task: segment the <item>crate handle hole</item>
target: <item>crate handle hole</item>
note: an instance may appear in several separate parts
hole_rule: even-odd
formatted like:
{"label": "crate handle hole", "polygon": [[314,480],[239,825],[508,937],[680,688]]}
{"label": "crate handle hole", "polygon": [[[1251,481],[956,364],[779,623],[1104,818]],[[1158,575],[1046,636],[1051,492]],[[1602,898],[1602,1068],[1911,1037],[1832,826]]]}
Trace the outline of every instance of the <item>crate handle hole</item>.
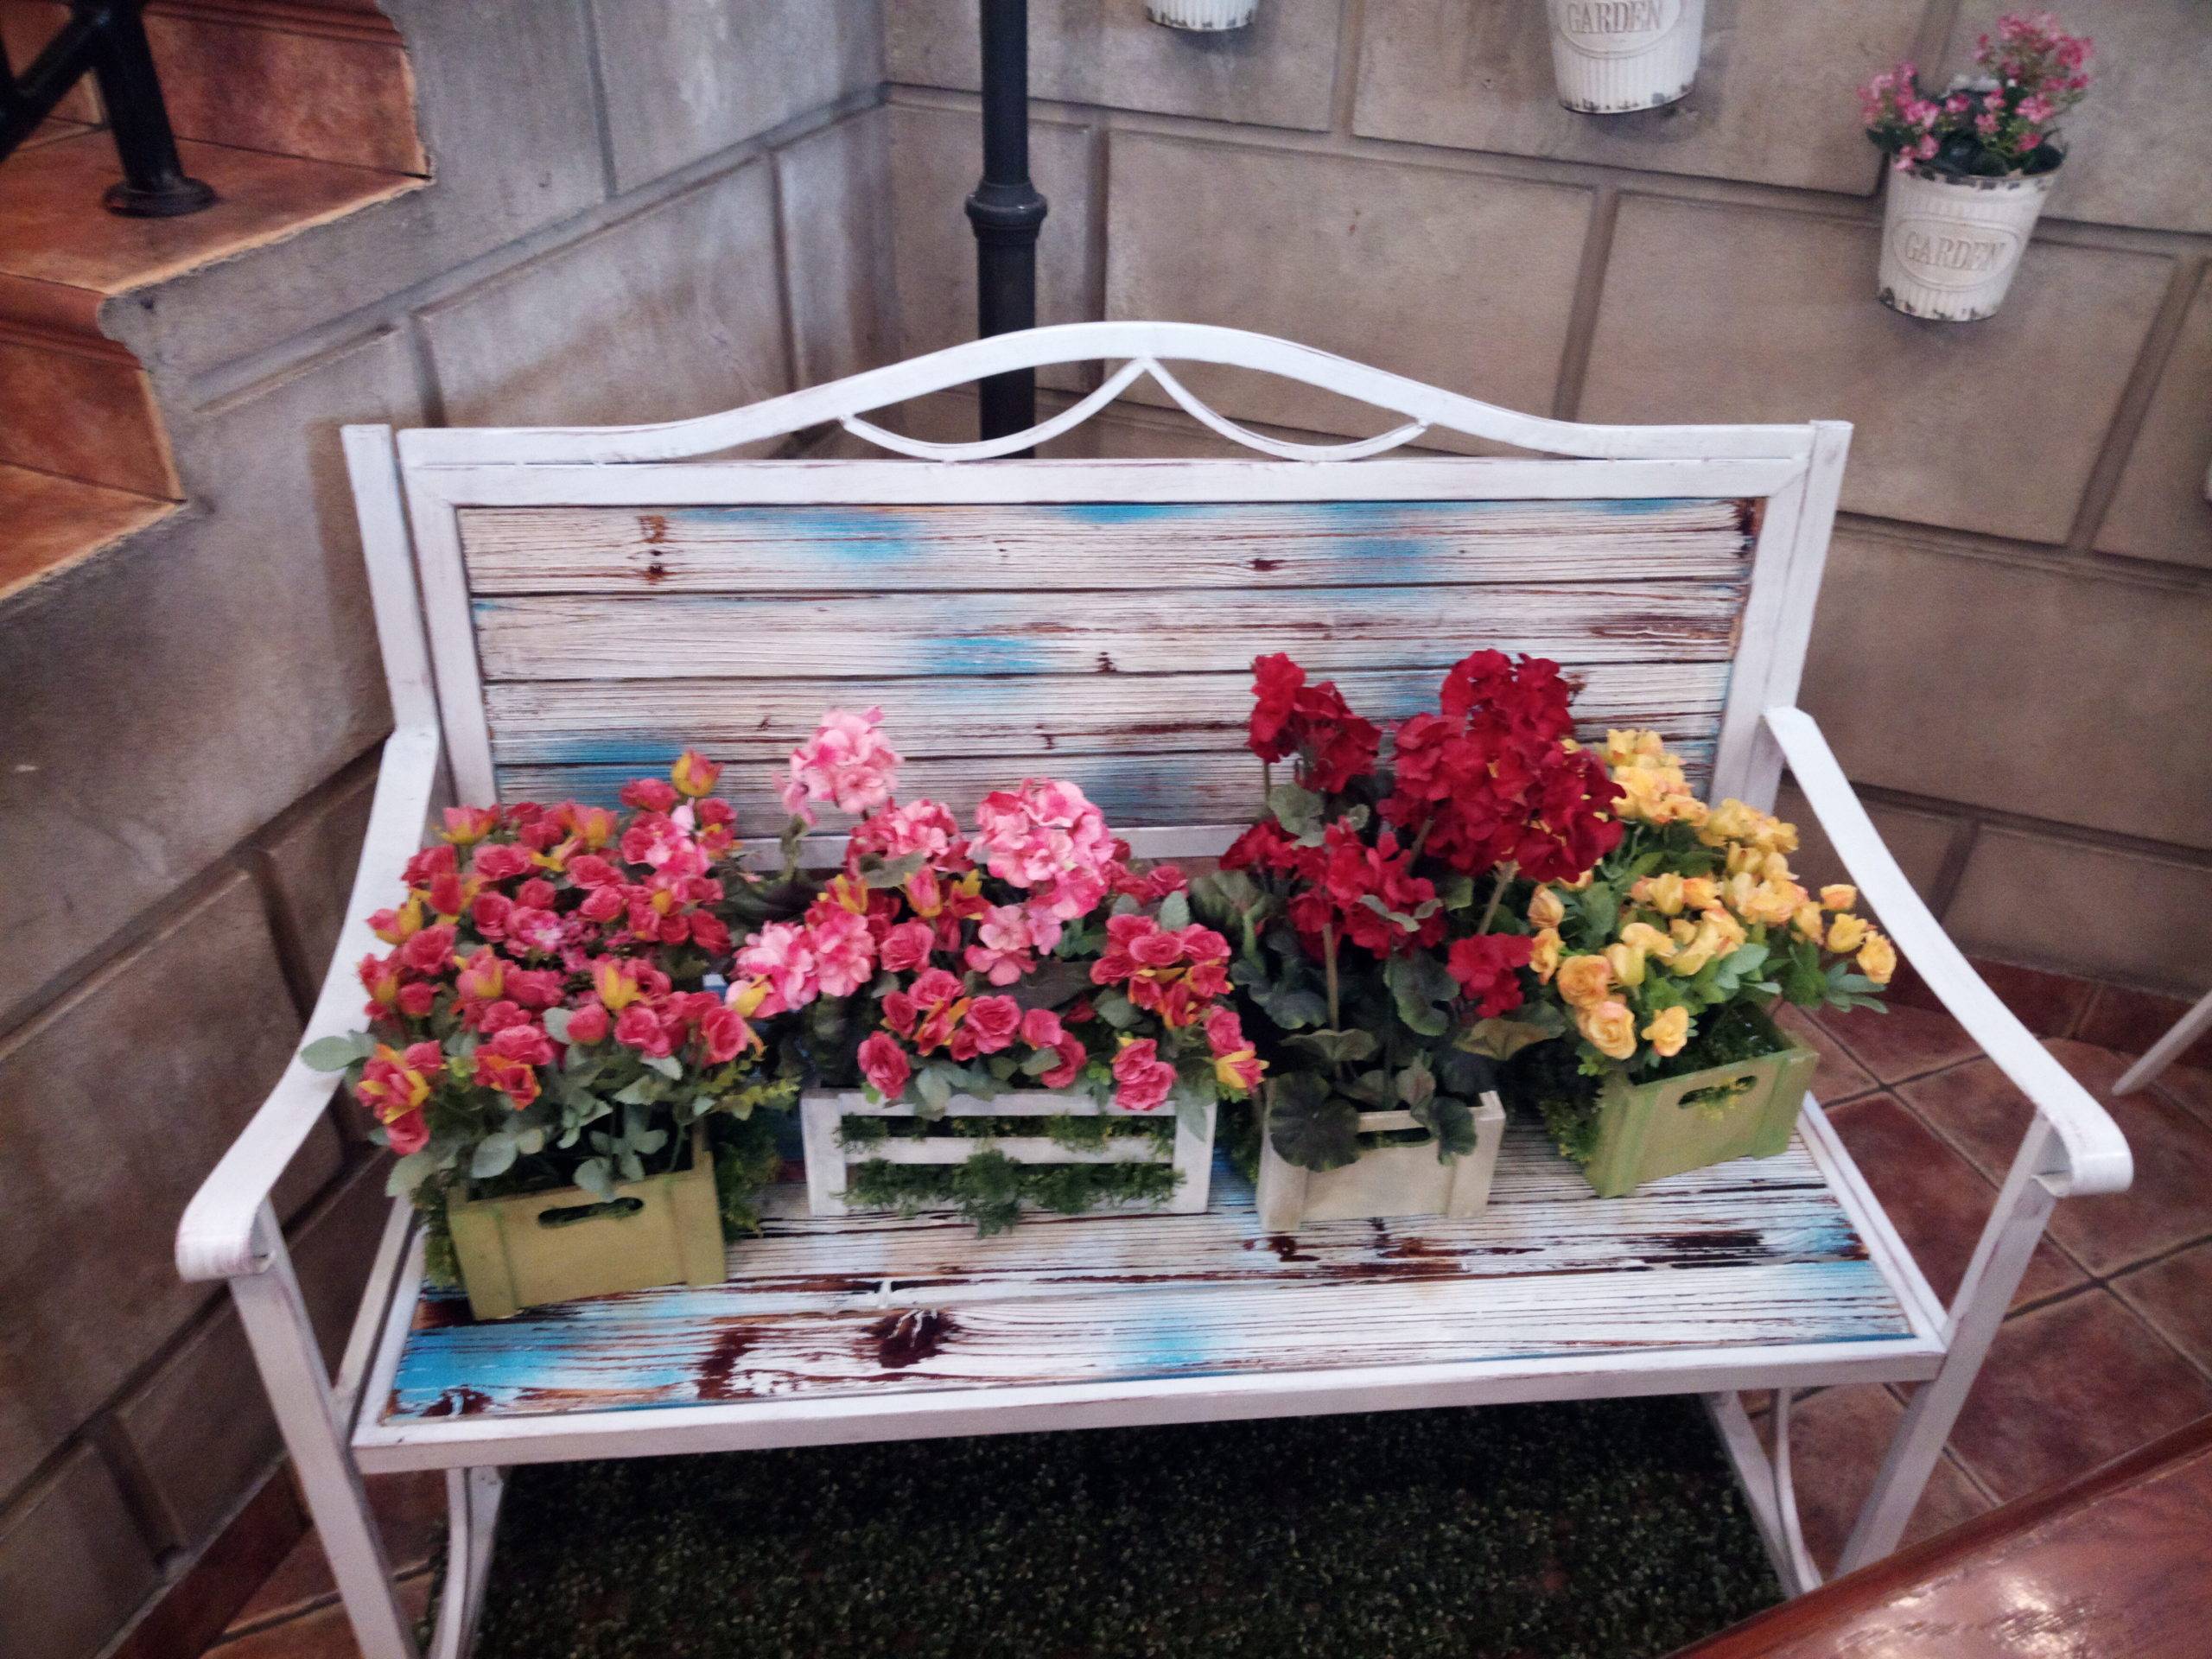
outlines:
{"label": "crate handle hole", "polygon": [[566,1226],[602,1217],[612,1218],[634,1215],[645,1207],[643,1199],[634,1196],[626,1196],[609,1200],[584,1205],[560,1206],[541,1211],[536,1218],[539,1226],[550,1228]]}
{"label": "crate handle hole", "polygon": [[1726,1114],[1740,1098],[1756,1087],[1758,1080],[1755,1075],[1747,1074],[1738,1077],[1686,1093],[1676,1102],[1680,1107],[1707,1117],[1718,1117]]}

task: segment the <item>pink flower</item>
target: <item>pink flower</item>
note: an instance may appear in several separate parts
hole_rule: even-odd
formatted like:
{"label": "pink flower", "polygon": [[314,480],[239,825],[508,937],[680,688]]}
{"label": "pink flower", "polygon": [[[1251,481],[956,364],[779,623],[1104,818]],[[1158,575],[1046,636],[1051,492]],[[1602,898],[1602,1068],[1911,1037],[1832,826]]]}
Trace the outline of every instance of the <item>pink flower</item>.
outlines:
{"label": "pink flower", "polygon": [[758,1040],[745,1019],[734,1009],[719,1004],[702,1012],[698,1023],[702,1049],[709,1064],[725,1065]]}
{"label": "pink flower", "polygon": [[429,1141],[429,1132],[425,1117],[419,1109],[404,1113],[385,1126],[389,1145],[395,1154],[404,1157],[421,1149]]}
{"label": "pink flower", "polygon": [[673,1044],[661,1020],[651,1007],[641,1002],[625,1007],[616,1022],[613,1033],[618,1042],[638,1050],[649,1058],[664,1057],[672,1052]]}
{"label": "pink flower", "polygon": [[486,843],[478,847],[472,861],[473,873],[486,881],[505,880],[526,874],[533,866],[530,851],[516,843]]}
{"label": "pink flower", "polygon": [[968,1010],[964,1029],[973,1033],[977,1052],[987,1054],[1000,1052],[1013,1044],[1022,1025],[1023,1011],[1011,996],[995,995],[976,998]]}
{"label": "pink flower", "polygon": [[960,868],[966,864],[966,845],[952,812],[938,802],[925,798],[901,804],[887,805],[855,827],[849,846],[852,854],[875,854],[892,860],[920,852],[933,867]]}
{"label": "pink flower", "polygon": [[983,913],[977,930],[977,943],[968,947],[965,956],[967,968],[984,974],[991,984],[1002,987],[1014,984],[1034,967],[1030,923],[1021,906],[1006,906],[991,907]]}
{"label": "pink flower", "polygon": [[676,788],[667,780],[652,777],[635,779],[621,787],[618,796],[623,804],[652,813],[666,813],[675,807],[679,798]]}
{"label": "pink flower", "polygon": [[518,1023],[506,1026],[498,1031],[486,1046],[492,1052],[532,1066],[550,1065],[554,1058],[554,1048],[545,1032],[535,1025]]}
{"label": "pink flower", "polygon": [[1174,1066],[1157,1058],[1157,1041],[1147,1039],[1129,1043],[1118,1052],[1111,1068],[1117,1085],[1116,1103],[1127,1110],[1150,1111],[1165,1103],[1177,1079]]}
{"label": "pink flower", "polygon": [[812,953],[821,995],[833,996],[849,996],[869,981],[874,970],[874,943],[864,918],[849,910],[831,906],[817,907],[820,913],[811,916],[807,927],[807,945]]}
{"label": "pink flower", "polygon": [[563,940],[563,925],[560,918],[550,911],[517,905],[508,914],[505,924],[507,941],[518,950],[550,954],[558,951]]}
{"label": "pink flower", "polygon": [[1049,1009],[1033,1008],[1024,1012],[1020,1027],[1020,1039],[1033,1048],[1057,1048],[1065,1033],[1057,1014]]}
{"label": "pink flower", "polygon": [[811,1003],[820,993],[814,956],[806,931],[791,923],[771,923],[752,936],[734,954],[731,977],[759,979],[766,983],[769,992],[756,1011],[765,1018]]}
{"label": "pink flower", "polygon": [[857,714],[844,710],[830,710],[810,740],[791,753],[790,775],[781,791],[785,809],[810,826],[817,821],[811,804],[829,800],[841,811],[857,815],[870,812],[891,802],[901,758],[880,733],[881,709],[873,708]]}
{"label": "pink flower", "polygon": [[602,1004],[594,1001],[571,1011],[567,1028],[567,1041],[571,1044],[588,1046],[605,1040],[611,1027],[608,1012]]}
{"label": "pink flower", "polygon": [[[1098,809],[1071,782],[1029,779],[1016,791],[995,791],[985,797],[976,812],[978,831],[971,849],[982,855],[992,876],[1020,888],[1057,887],[1065,876],[1077,876],[1096,887],[1090,903],[1103,896],[1106,872],[1114,861],[1114,840]],[[1059,912],[1055,918],[1065,921],[1081,910]]]}
{"label": "pink flower", "polygon": [[1065,1090],[1075,1084],[1081,1075],[1088,1061],[1087,1049],[1080,1039],[1065,1033],[1053,1046],[1061,1060],[1058,1065],[1041,1074],[1037,1081],[1046,1090]]}
{"label": "pink flower", "polygon": [[864,1077],[886,1101],[896,1101],[903,1096],[912,1072],[909,1056],[888,1033],[876,1031],[860,1044],[856,1056]]}
{"label": "pink flower", "polygon": [[904,974],[918,969],[928,963],[934,942],[934,931],[927,921],[914,919],[896,925],[887,931],[878,949],[879,960],[884,969]]}
{"label": "pink flower", "polygon": [[917,976],[910,988],[914,1003],[924,1008],[933,1008],[948,1004],[962,995],[963,988],[957,977],[942,969],[931,967]]}

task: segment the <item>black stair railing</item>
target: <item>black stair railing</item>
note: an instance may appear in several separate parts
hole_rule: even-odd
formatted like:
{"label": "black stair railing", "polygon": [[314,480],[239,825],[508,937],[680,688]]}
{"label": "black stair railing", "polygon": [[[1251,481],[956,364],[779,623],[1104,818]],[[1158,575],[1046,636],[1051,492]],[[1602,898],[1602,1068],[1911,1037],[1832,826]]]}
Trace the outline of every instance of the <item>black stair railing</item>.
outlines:
{"label": "black stair railing", "polygon": [[105,192],[103,202],[111,213],[135,217],[170,217],[195,213],[213,204],[216,195],[209,186],[184,174],[141,16],[143,0],[74,0],[67,20],[19,77],[0,46],[0,160],[14,151],[86,73],[96,79],[124,177]]}

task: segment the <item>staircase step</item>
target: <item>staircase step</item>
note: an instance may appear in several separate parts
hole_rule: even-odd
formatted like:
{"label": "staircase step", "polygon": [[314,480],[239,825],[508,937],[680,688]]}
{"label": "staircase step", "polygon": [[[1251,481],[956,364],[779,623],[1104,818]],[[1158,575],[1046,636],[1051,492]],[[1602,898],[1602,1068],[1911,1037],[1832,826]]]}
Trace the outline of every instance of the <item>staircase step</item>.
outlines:
{"label": "staircase step", "polygon": [[0,537],[0,601],[10,597],[34,582],[178,510],[176,504],[19,467],[0,465],[0,523],[8,532]]}

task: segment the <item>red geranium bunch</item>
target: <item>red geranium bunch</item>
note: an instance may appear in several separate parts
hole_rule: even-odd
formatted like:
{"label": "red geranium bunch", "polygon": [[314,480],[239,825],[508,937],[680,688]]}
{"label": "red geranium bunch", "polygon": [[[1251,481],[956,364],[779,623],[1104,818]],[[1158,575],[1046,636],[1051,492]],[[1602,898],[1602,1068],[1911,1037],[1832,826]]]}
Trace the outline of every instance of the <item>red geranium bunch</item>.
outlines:
{"label": "red geranium bunch", "polygon": [[760,1076],[764,1045],[747,1014],[702,983],[728,961],[731,932],[717,910],[745,877],[734,860],[734,817],[727,802],[709,798],[720,768],[688,750],[664,778],[639,779],[620,791],[628,812],[575,802],[447,809],[441,838],[404,866],[405,896],[368,922],[388,949],[361,958],[367,1030],[309,1046],[308,1063],[345,1071],[385,1143],[402,1157],[394,1185],[410,1191],[429,1181],[435,1200],[462,1179],[519,1187],[578,1184],[602,1197],[688,1153],[690,1126],[712,1112],[748,1116],[756,1104],[789,1105],[796,1087]]}
{"label": "red geranium bunch", "polygon": [[813,782],[810,801],[868,802],[873,809],[852,830],[842,865],[797,921],[770,923],[744,939],[734,956],[731,992],[766,1015],[805,1009],[804,1041],[814,1066],[832,1082],[856,1073],[877,1096],[938,1113],[956,1092],[987,1099],[1008,1088],[1084,1089],[1125,1110],[1154,1110],[1177,1094],[1241,1092],[1256,1080],[1256,1058],[1218,999],[1227,993],[1228,942],[1189,920],[1182,874],[1171,864],[1138,869],[1096,806],[1071,782],[1033,779],[983,798],[969,831],[939,802],[894,798],[898,757],[875,729],[880,710],[856,716],[834,711],[792,763]]}
{"label": "red geranium bunch", "polygon": [[[1327,1169],[1355,1157],[1357,1110],[1404,1107],[1434,1132],[1442,1156],[1471,1145],[1471,1105],[1492,1060],[1548,1028],[1540,1015],[1507,1020],[1523,1007],[1535,944],[1526,921],[1527,896],[1541,885],[1575,883],[1618,843],[1623,830],[1609,811],[1619,792],[1601,761],[1572,740],[1571,687],[1552,661],[1478,650],[1453,664],[1442,680],[1436,709],[1412,714],[1388,734],[1353,712],[1334,683],[1314,683],[1285,655],[1257,659],[1249,745],[1268,766],[1268,814],[1241,835],[1193,894],[1204,913],[1245,942],[1233,977],[1306,1068],[1278,1078],[1272,1118],[1276,1149],[1292,1161]],[[1272,766],[1294,760],[1292,779],[1277,785]]]}

